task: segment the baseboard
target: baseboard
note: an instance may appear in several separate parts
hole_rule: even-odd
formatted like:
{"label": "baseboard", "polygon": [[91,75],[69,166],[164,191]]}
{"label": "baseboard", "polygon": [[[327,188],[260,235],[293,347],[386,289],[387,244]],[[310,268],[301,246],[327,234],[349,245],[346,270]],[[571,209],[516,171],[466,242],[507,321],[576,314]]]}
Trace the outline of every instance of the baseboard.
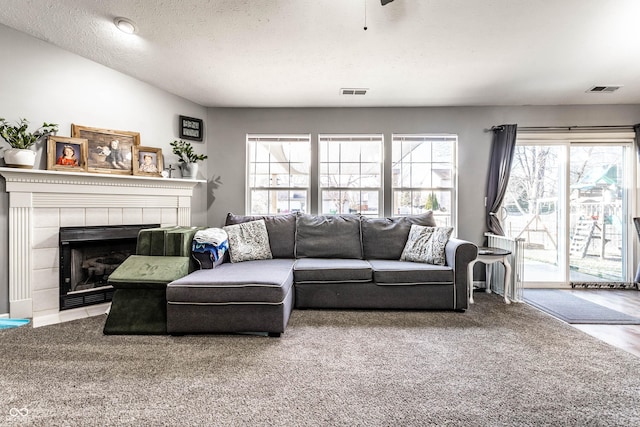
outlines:
{"label": "baseboard", "polygon": [[0,318],[9,318],[9,313],[3,313],[5,314],[0,314]]}

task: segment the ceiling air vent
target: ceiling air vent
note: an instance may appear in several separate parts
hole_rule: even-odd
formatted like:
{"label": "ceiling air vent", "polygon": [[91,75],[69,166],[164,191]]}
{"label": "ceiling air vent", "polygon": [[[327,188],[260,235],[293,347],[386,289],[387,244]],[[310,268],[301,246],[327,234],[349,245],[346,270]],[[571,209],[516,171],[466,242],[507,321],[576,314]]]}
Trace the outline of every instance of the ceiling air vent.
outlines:
{"label": "ceiling air vent", "polygon": [[621,88],[623,86],[619,85],[600,85],[596,86],[593,86],[585,92],[590,93],[610,93],[615,91]]}
{"label": "ceiling air vent", "polygon": [[340,94],[343,95],[365,95],[369,89],[365,88],[341,88],[340,90]]}

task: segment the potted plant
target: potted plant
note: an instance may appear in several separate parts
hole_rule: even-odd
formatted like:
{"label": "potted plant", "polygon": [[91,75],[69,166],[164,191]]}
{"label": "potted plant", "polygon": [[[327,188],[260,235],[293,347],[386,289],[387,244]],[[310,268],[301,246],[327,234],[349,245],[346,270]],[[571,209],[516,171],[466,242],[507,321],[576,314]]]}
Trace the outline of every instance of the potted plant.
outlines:
{"label": "potted plant", "polygon": [[172,146],[172,152],[179,157],[181,174],[183,178],[194,179],[196,178],[198,170],[198,161],[203,161],[209,157],[206,155],[195,153],[192,146],[189,142],[181,140],[175,140],[169,144]]}
{"label": "potted plant", "polygon": [[4,118],[0,118],[0,136],[12,147],[4,151],[4,159],[7,166],[31,169],[35,162],[36,153],[30,148],[41,139],[49,135],[56,133],[58,129],[57,124],[48,123],[44,122],[42,126],[31,133],[27,131],[29,123],[24,117],[13,125],[8,123]]}

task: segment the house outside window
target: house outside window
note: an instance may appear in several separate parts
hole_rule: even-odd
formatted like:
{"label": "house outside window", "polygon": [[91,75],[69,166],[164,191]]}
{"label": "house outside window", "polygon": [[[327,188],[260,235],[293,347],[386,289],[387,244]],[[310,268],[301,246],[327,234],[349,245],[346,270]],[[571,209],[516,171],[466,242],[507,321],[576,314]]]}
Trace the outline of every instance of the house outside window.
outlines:
{"label": "house outside window", "polygon": [[393,134],[392,139],[392,181],[393,201],[392,211],[393,215],[399,215],[420,214],[432,210],[438,226],[456,226],[456,157],[457,135],[427,135]]}
{"label": "house outside window", "polygon": [[248,184],[247,203],[249,214],[285,214],[295,212],[309,212],[310,160],[310,135],[247,135],[247,180]]}
{"label": "house outside window", "polygon": [[362,135],[343,135],[321,134],[318,138],[319,180],[320,214],[361,214],[365,216],[379,217],[383,211],[382,203],[383,185],[383,176],[382,172],[383,162],[383,138],[382,134]]}

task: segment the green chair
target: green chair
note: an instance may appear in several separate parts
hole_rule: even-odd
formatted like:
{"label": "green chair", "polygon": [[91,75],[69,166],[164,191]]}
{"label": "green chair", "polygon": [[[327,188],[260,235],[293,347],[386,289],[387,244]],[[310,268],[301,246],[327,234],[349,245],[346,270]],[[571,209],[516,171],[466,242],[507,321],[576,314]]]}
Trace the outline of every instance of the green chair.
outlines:
{"label": "green chair", "polygon": [[166,334],[166,284],[185,276],[195,269],[195,264],[191,254],[191,243],[196,232],[201,227],[188,227],[174,226],[147,229],[141,230],[138,236],[136,254],[129,257],[109,276],[108,284],[114,287],[114,292],[110,310],[103,330],[104,334],[116,335],[121,334]]}

